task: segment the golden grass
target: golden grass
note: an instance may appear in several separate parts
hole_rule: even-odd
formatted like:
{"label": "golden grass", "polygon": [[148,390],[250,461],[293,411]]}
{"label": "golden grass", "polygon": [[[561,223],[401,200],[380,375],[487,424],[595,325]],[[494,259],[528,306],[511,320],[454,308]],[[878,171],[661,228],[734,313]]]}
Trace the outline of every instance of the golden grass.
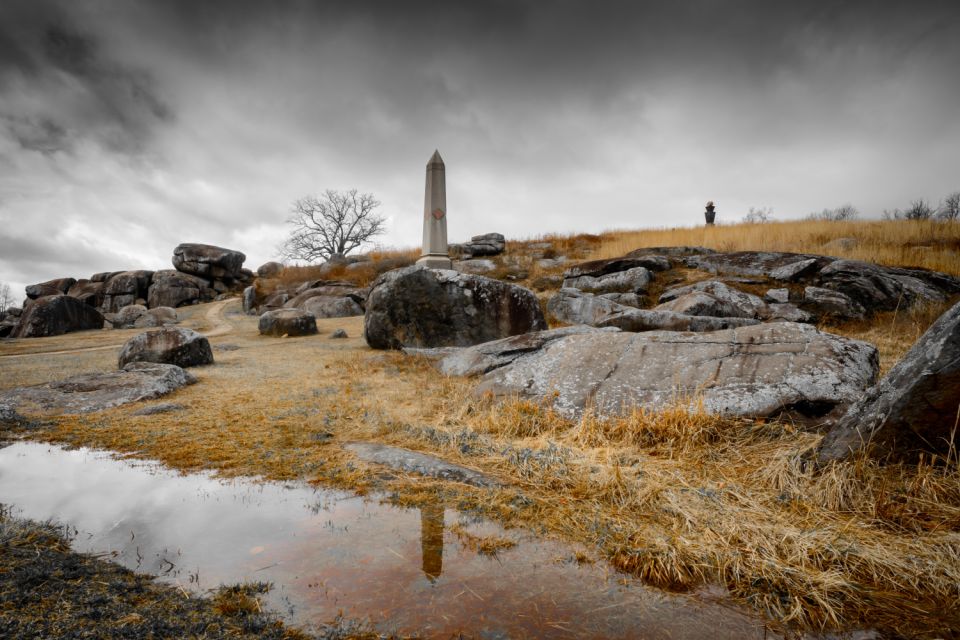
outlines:
{"label": "golden grass", "polygon": [[[721,251],[775,251],[822,254],[895,266],[914,266],[960,275],[960,221],[859,221],[841,222],[804,220],[800,221],[742,224],[634,231],[612,231],[601,234],[599,246],[591,257],[597,259],[618,257],[640,247],[673,246],[701,246]],[[851,238],[853,243],[837,242],[840,238]]]}
{"label": "golden grass", "polygon": [[368,286],[386,269],[413,263],[421,255],[418,249],[399,249],[386,251],[377,251],[367,254],[368,260],[357,264],[338,264],[330,265],[324,264],[300,266],[286,266],[280,274],[273,278],[257,280],[258,295],[266,295],[282,287],[296,286],[306,281],[317,280],[337,280],[350,282],[360,287]]}

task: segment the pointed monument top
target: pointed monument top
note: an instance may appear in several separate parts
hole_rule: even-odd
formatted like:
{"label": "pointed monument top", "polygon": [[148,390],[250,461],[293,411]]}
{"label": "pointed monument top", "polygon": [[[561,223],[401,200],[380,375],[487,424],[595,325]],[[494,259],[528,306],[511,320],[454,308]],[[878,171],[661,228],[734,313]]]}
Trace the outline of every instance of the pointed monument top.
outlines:
{"label": "pointed monument top", "polygon": [[438,164],[443,165],[444,163],[437,149],[428,161],[428,165]]}

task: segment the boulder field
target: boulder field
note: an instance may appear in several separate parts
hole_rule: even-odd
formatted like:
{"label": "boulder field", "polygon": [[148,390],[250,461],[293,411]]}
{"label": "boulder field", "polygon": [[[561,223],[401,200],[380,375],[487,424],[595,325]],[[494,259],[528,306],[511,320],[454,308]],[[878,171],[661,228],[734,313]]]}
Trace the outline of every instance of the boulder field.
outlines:
{"label": "boulder field", "polygon": [[[211,245],[184,243],[174,249],[172,262],[175,269],[154,271],[136,270],[95,273],[88,279],[61,278],[26,286],[26,303],[14,323],[8,314],[0,319],[0,337],[40,337],[103,327],[105,318],[113,324],[114,315],[133,305],[152,310],[162,307],[176,308],[181,306],[215,300],[218,295],[239,290],[253,281],[255,275],[242,267],[245,257],[244,253]],[[176,321],[167,311],[140,321],[140,326],[157,326]],[[123,317],[118,326],[132,326],[136,321]],[[31,309],[48,298],[58,298],[57,302],[44,302],[31,314]],[[77,304],[96,312],[78,310]]]}

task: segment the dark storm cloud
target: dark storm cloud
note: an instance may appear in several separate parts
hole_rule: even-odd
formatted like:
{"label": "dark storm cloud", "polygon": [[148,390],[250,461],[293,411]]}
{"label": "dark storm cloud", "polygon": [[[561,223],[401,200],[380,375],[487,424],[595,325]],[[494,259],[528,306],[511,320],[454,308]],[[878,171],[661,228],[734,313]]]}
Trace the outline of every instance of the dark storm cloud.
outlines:
{"label": "dark storm cloud", "polygon": [[[867,215],[956,190],[960,48],[960,4],[950,2],[801,2],[692,0],[687,2],[347,2],[212,0],[46,2],[5,1],[0,30],[0,226],[15,229],[25,251],[15,252],[8,236],[0,257],[0,279],[17,264],[17,278],[42,279],[132,266],[167,267],[171,248],[181,241],[209,242],[242,249],[255,265],[272,257],[293,199],[330,187],[375,192],[390,220],[386,245],[417,244],[424,164],[435,147],[447,159],[451,240],[490,230],[518,236],[555,232],[697,223],[704,200],[717,199],[722,220],[738,219],[749,206],[773,206],[780,217],[793,217],[851,201]],[[72,238],[85,248],[76,254],[97,264],[86,272],[63,255]],[[54,244],[29,240],[60,229]],[[86,250],[101,243],[106,248],[96,261]]]}
{"label": "dark storm cloud", "polygon": [[37,3],[12,3],[0,25],[0,87],[18,92],[20,101],[8,100],[0,107],[0,116],[25,149],[45,152],[69,151],[75,139],[92,138],[118,152],[134,152],[143,149],[155,125],[172,120],[172,109],[155,93],[151,76],[142,70],[131,68],[104,55],[96,36],[77,27],[63,8]]}

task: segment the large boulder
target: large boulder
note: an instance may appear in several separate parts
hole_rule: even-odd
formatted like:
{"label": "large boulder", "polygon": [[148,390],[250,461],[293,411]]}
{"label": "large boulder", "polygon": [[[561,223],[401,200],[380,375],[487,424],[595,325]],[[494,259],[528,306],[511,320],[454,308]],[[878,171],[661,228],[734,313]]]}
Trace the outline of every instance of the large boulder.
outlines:
{"label": "large boulder", "polygon": [[651,281],[651,273],[647,268],[639,266],[625,270],[597,276],[583,275],[565,278],[563,282],[563,288],[573,288],[586,292],[599,294],[612,293],[645,293]]}
{"label": "large boulder", "polygon": [[271,261],[260,265],[257,269],[257,276],[265,278],[273,278],[280,274],[284,270],[284,265],[279,262]]}
{"label": "large boulder", "polygon": [[504,236],[498,233],[489,233],[480,235],[473,236],[470,242],[460,245],[461,251],[472,256],[489,256],[498,255],[504,251],[506,244]]}
{"label": "large boulder", "polygon": [[178,323],[178,315],[175,309],[170,307],[160,306],[152,309],[148,309],[147,312],[136,319],[133,324],[133,328],[152,328],[170,325]]}
{"label": "large boulder", "polygon": [[184,368],[194,366],[212,364],[214,360],[211,347],[206,337],[190,329],[182,328],[165,328],[139,334],[127,341],[122,347],[119,358],[119,369],[132,362],[147,362],[177,365]]}
{"label": "large boulder", "polygon": [[38,298],[22,313],[16,328],[11,332],[10,336],[23,338],[52,336],[77,331],[104,328],[104,316],[94,308],[73,297],[62,294]]}
{"label": "large boulder", "polygon": [[656,306],[653,310],[664,310],[688,315],[720,317],[752,317],[739,308],[726,301],[717,298],[705,292],[693,291]]}
{"label": "large boulder", "polygon": [[862,305],[842,292],[820,287],[808,286],[804,288],[804,295],[802,303],[804,308],[814,313],[819,317],[826,317],[830,316],[843,320],[859,319],[864,317],[866,311]]}
{"label": "large boulder", "polygon": [[244,253],[211,245],[191,243],[182,243],[175,248],[172,261],[176,270],[212,280],[217,279],[240,279],[242,266],[246,258]]}
{"label": "large boulder", "polygon": [[947,298],[939,289],[911,273],[879,266],[875,264],[853,260],[836,260],[819,271],[819,280],[822,287],[839,291],[851,298],[868,310],[892,311],[899,307],[907,308],[919,302],[942,302]]}
{"label": "large boulder", "polygon": [[692,293],[701,293],[706,294],[718,301],[713,305],[701,306],[701,310],[709,310],[710,306],[719,313],[692,313],[692,311],[682,311],[686,308],[695,309],[697,301],[704,302],[702,298],[687,298],[686,302],[673,305],[668,305],[663,308],[693,315],[727,315],[731,317],[756,318],[763,315],[766,305],[760,297],[734,288],[719,280],[707,280],[684,286],[671,289],[662,294],[657,301],[662,304],[675,301]]}
{"label": "large boulder", "polygon": [[97,308],[101,307],[103,302],[105,283],[86,279],[82,279],[75,282],[66,293],[71,296],[90,306]]}
{"label": "large boulder", "polygon": [[123,308],[111,316],[110,321],[114,328],[132,328],[137,320],[146,314],[148,310],[144,305],[131,304]]}
{"label": "large boulder", "polygon": [[842,459],[862,451],[881,458],[908,459],[915,458],[922,452],[934,452],[945,456],[960,444],[956,426],[960,402],[960,302],[940,317],[879,383],[862,396],[832,428],[822,442],[818,454],[818,463]]}
{"label": "large boulder", "polygon": [[307,301],[312,298],[321,296],[326,297],[348,297],[361,306],[367,296],[367,292],[363,289],[357,287],[351,283],[331,283],[326,284],[321,284],[302,290],[298,290],[296,295],[285,302],[284,306],[288,308],[302,308]]}
{"label": "large boulder", "polygon": [[299,336],[316,334],[318,332],[315,315],[300,309],[288,309],[284,308],[268,311],[260,316],[258,325],[260,334],[275,336]]}
{"label": "large boulder", "polygon": [[77,282],[74,278],[60,278],[36,284],[27,285],[25,289],[27,297],[34,300],[43,297],[64,294]]}
{"label": "large boulder", "polygon": [[670,261],[663,256],[642,254],[631,257],[597,260],[580,263],[570,268],[564,272],[564,277],[568,279],[588,276],[597,278],[603,276],[642,267],[650,271],[664,271],[670,268]]}
{"label": "large boulder", "polygon": [[121,370],[104,373],[83,374],[59,381],[28,387],[17,388],[0,392],[0,404],[6,404],[25,414],[69,414],[93,412],[137,401],[151,399],[165,395],[183,386],[196,382],[196,377],[176,365],[135,362],[127,365]]}
{"label": "large boulder", "polygon": [[632,307],[621,304],[607,296],[597,296],[571,288],[562,288],[549,299],[547,305],[547,312],[554,320],[573,325],[581,324],[594,326],[608,317],[615,314],[629,311]]}
{"label": "large boulder", "polygon": [[523,333],[546,329],[546,322],[535,294],[525,288],[477,275],[459,273],[452,270],[437,270],[416,265],[386,273],[376,280],[366,301],[365,336],[370,347],[382,349],[412,347],[468,346]]}
{"label": "large boulder", "polygon": [[578,417],[589,405],[600,415],[624,414],[635,408],[658,409],[679,402],[695,410],[701,406],[706,412],[739,416],[766,417],[785,413],[812,420],[852,403],[876,378],[878,367],[877,349],[866,343],[824,333],[808,325],[775,322],[703,334],[660,331],[645,333],[582,333],[550,342],[538,351],[522,355],[509,364],[487,373],[476,390],[478,394],[515,395],[536,398],[567,416]]}
{"label": "large boulder", "polygon": [[360,316],[364,315],[364,308],[351,297],[329,296],[314,296],[305,301],[300,308],[318,318],[330,318]]}
{"label": "large boulder", "polygon": [[115,274],[107,280],[103,288],[103,300],[101,310],[106,313],[118,312],[124,307],[134,304],[139,299],[146,299],[154,272],[145,270],[123,271]]}
{"label": "large boulder", "polygon": [[147,306],[153,308],[162,306],[175,308],[186,305],[209,301],[215,299],[216,293],[203,278],[171,270],[156,271],[152,278],[152,283],[148,291]]}

